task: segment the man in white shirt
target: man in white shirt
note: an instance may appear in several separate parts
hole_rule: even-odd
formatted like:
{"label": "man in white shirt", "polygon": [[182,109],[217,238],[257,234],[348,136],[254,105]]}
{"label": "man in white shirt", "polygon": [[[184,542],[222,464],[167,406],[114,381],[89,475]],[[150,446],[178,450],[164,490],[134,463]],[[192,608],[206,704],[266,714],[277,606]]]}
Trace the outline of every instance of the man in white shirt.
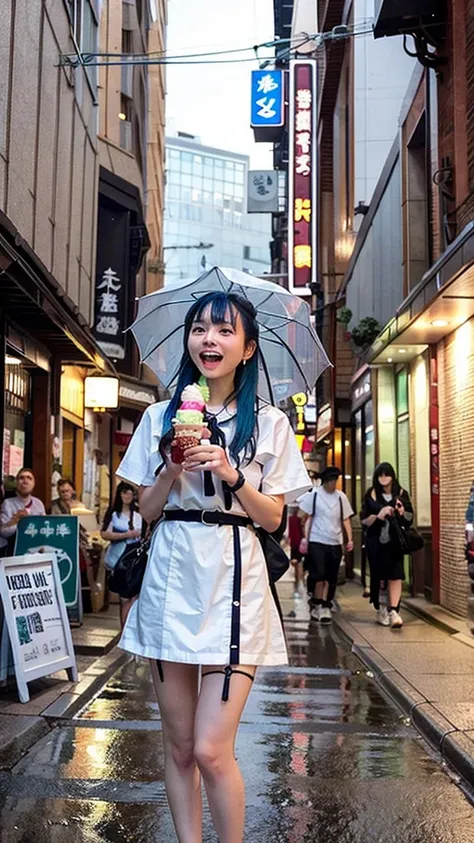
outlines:
{"label": "man in white shirt", "polygon": [[347,497],[344,493],[336,489],[337,481],[341,473],[337,467],[329,466],[321,473],[321,486],[305,494],[298,502],[300,510],[310,516],[305,522],[305,534],[308,544],[309,575],[315,584],[311,613],[311,618],[324,623],[330,623],[332,619],[330,607],[335,595],[338,579],[338,575],[343,553],[343,529],[347,537],[347,552],[353,551],[352,529],[351,520],[354,513]]}
{"label": "man in white shirt", "polygon": [[23,468],[18,472],[16,479],[16,497],[6,498],[3,502],[0,513],[0,537],[4,539],[2,551],[8,555],[14,552],[14,545],[18,522],[23,517],[30,515],[45,515],[45,507],[41,500],[32,495],[35,485],[35,478],[31,469]]}

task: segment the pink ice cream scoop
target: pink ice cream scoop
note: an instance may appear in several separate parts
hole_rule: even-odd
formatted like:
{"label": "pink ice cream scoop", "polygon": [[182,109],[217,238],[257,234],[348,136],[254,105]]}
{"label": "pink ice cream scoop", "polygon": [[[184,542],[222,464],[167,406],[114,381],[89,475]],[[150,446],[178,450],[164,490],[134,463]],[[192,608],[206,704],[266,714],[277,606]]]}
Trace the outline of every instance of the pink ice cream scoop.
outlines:
{"label": "pink ice cream scoop", "polygon": [[183,401],[179,408],[182,410],[192,410],[203,411],[205,406],[204,401]]}

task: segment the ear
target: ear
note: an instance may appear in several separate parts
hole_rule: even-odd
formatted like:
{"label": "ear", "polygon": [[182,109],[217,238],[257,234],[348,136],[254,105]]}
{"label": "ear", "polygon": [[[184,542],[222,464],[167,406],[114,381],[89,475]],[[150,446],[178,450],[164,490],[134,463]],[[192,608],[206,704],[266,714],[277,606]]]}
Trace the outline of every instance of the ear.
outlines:
{"label": "ear", "polygon": [[254,340],[250,340],[245,349],[243,357],[243,360],[246,361],[252,358],[257,348],[257,344]]}

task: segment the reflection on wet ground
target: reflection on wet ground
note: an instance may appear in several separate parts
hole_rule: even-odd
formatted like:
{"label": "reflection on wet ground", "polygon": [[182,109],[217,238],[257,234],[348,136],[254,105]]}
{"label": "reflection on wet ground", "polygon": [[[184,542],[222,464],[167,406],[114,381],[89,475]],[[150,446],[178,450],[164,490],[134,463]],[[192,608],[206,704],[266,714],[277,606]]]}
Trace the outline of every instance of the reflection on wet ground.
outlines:
{"label": "reflection on wet ground", "polygon": [[[372,679],[332,629],[310,628],[296,620],[287,622],[291,666],[259,670],[243,719],[236,750],[248,786],[247,839],[248,843],[409,843],[470,843],[474,838],[474,808],[400,713],[385,700]],[[163,754],[160,718],[146,662],[131,661],[123,667],[75,721],[60,723],[8,773],[0,774],[1,840],[10,843],[46,843],[60,837],[65,843],[136,841],[142,843],[171,843],[175,838],[166,801],[163,779]],[[204,842],[216,841],[206,807]]]}

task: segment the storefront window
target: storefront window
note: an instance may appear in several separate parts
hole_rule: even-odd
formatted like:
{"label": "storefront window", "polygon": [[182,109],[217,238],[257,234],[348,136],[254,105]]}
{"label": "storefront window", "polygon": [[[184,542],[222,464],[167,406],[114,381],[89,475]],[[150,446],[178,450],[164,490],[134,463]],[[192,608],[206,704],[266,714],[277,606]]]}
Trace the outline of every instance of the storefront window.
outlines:
{"label": "storefront window", "polygon": [[30,400],[31,380],[29,372],[23,365],[20,359],[7,354],[5,369],[5,412],[3,438],[2,476],[6,491],[12,491],[15,486],[15,476],[25,463],[25,453],[27,433],[27,422],[30,409]]}
{"label": "storefront window", "polygon": [[408,409],[409,411],[408,390],[408,373],[405,368],[397,373],[396,380],[397,426],[397,451],[398,473],[399,482],[404,489],[410,491],[410,443],[409,420]]}
{"label": "storefront window", "polygon": [[369,488],[372,484],[372,480],[375,467],[375,441],[373,415],[373,404],[371,399],[364,406],[364,432],[365,454],[365,489]]}
{"label": "storefront window", "polygon": [[362,451],[362,408],[355,415],[355,506],[358,513],[361,509],[362,501],[362,497],[365,490],[362,489],[363,456]]}

